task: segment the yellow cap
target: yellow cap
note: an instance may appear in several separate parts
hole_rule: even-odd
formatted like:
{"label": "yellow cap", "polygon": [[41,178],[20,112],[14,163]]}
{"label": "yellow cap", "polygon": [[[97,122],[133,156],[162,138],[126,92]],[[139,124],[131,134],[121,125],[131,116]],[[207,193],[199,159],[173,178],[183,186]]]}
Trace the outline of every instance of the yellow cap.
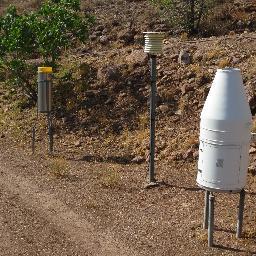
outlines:
{"label": "yellow cap", "polygon": [[52,73],[52,67],[38,67],[38,73]]}

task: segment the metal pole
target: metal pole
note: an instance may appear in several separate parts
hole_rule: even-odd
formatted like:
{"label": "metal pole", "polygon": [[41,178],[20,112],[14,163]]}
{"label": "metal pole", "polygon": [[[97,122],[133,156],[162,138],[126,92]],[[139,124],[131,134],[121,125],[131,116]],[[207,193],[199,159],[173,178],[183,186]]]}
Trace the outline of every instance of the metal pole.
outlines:
{"label": "metal pole", "polygon": [[47,116],[48,129],[49,143],[49,154],[51,155],[53,152],[53,135],[52,122],[51,113],[49,112],[48,111]]}
{"label": "metal pole", "polygon": [[209,213],[209,198],[210,192],[206,190],[205,193],[205,203],[204,214],[204,218],[203,229],[208,229]]}
{"label": "metal pole", "polygon": [[32,129],[32,146],[31,144],[32,148],[32,154],[36,153],[35,152],[35,126],[33,126]]}
{"label": "metal pole", "polygon": [[213,247],[213,239],[214,223],[214,201],[215,199],[213,194],[211,193],[210,192],[209,199],[209,214],[208,231],[208,245],[209,247]]}
{"label": "metal pole", "polygon": [[155,166],[154,162],[155,154],[155,118],[156,98],[156,90],[157,92],[156,85],[156,78],[157,74],[156,65],[156,55],[150,55],[150,65],[151,81],[151,85],[150,104],[150,149],[149,168],[149,183],[152,184],[156,183],[155,174]]}
{"label": "metal pole", "polygon": [[243,188],[240,192],[240,196],[239,205],[238,214],[237,227],[237,231],[236,236],[237,238],[241,238],[242,234],[243,220],[244,209],[245,197],[245,191]]}

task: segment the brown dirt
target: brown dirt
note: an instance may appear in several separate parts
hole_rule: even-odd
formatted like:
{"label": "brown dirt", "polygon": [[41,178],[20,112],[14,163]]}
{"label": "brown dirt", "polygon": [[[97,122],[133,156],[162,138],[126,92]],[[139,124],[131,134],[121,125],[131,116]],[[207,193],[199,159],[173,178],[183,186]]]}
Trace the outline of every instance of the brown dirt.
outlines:
{"label": "brown dirt", "polygon": [[[255,235],[255,191],[247,188],[243,238],[235,239],[236,218],[238,199],[238,195],[217,195],[216,216],[214,242],[216,246],[213,250],[207,247],[207,233],[202,228],[203,201],[204,193],[195,186],[195,171],[185,164],[175,168],[157,165],[158,175],[166,182],[162,186],[148,190],[142,189],[145,181],[146,165],[126,165],[103,162],[90,162],[83,160],[83,155],[78,155],[74,157],[67,152],[63,161],[68,168],[66,172],[56,175],[56,171],[51,163],[58,160],[60,156],[46,157],[41,154],[32,157],[23,151],[18,152],[3,147],[1,154],[1,169],[0,218],[1,222],[0,237],[1,255],[189,255],[244,255],[251,255],[256,252]],[[115,172],[115,176],[110,175]]]}

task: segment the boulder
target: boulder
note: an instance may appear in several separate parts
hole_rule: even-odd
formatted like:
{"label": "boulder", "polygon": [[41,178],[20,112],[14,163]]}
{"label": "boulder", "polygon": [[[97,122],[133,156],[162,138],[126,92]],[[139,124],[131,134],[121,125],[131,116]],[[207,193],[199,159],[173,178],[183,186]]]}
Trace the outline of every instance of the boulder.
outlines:
{"label": "boulder", "polygon": [[131,52],[126,58],[126,60],[127,64],[138,65],[140,66],[148,64],[147,63],[147,56],[144,52],[143,50],[135,50]]}
{"label": "boulder", "polygon": [[178,62],[179,64],[183,64],[187,65],[191,64],[191,58],[189,53],[185,50],[181,50],[178,58]]}
{"label": "boulder", "polygon": [[118,67],[113,65],[108,65],[110,66],[105,66],[100,68],[97,73],[97,79],[101,82],[114,81],[118,81],[120,79],[121,75],[121,74]]}

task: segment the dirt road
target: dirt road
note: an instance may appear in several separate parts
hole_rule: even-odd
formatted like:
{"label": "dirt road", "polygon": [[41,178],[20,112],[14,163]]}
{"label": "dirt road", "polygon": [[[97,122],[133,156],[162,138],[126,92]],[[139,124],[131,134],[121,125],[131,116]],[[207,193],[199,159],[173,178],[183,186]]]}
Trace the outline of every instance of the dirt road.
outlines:
{"label": "dirt road", "polygon": [[33,255],[48,255],[69,256],[73,255],[108,256],[138,256],[168,256],[177,255],[181,256],[216,255],[238,255],[248,256],[256,253],[255,208],[256,203],[255,192],[247,188],[245,211],[243,239],[235,239],[238,195],[216,195],[216,212],[215,221],[214,248],[207,248],[207,232],[202,229],[202,221],[204,192],[194,185],[195,175],[193,171],[182,163],[182,168],[172,169],[158,166],[159,176],[166,180],[166,185],[150,190],[142,189],[142,182],[145,178],[146,165],[123,165],[104,162],[100,163],[84,161],[82,156],[68,157],[63,161],[68,167],[68,171],[58,176],[53,173],[54,165],[59,156],[48,158],[43,155],[30,156],[21,150],[4,148],[0,150],[0,256]]}
{"label": "dirt road", "polygon": [[38,186],[27,178],[21,176],[6,167],[2,166],[0,170],[0,255],[73,255],[129,255],[130,250],[126,249],[112,237],[106,234],[97,232],[92,225],[77,213],[68,207],[59,199],[53,194],[43,190]]}

